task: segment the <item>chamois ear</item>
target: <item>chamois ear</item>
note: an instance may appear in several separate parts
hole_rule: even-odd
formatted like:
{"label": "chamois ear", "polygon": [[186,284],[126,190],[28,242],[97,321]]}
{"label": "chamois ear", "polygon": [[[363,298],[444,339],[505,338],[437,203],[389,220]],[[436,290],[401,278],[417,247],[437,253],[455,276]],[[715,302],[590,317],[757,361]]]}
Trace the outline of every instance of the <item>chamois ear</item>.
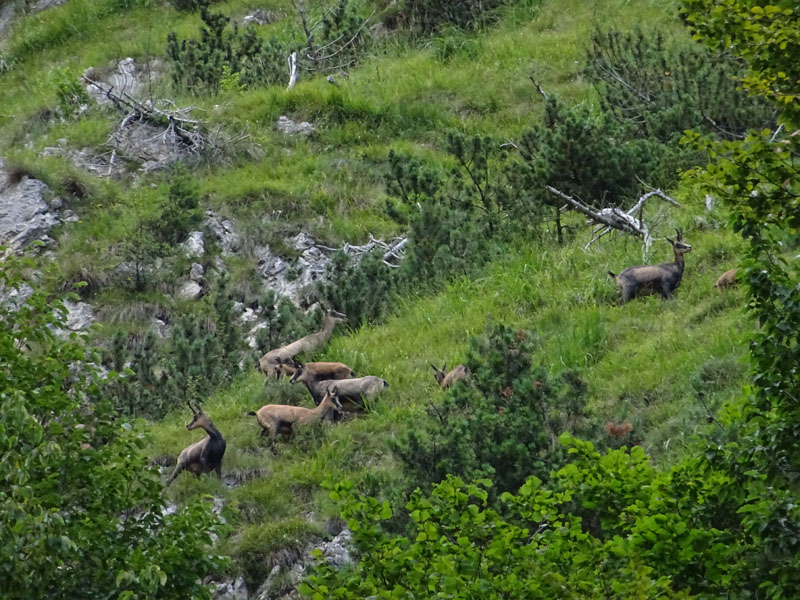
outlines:
{"label": "chamois ear", "polygon": [[667,237],[665,239],[672,245],[674,246],[675,245],[675,241]]}
{"label": "chamois ear", "polygon": [[279,355],[277,358],[276,356],[276,362],[279,366],[280,365],[282,364],[282,360]]}

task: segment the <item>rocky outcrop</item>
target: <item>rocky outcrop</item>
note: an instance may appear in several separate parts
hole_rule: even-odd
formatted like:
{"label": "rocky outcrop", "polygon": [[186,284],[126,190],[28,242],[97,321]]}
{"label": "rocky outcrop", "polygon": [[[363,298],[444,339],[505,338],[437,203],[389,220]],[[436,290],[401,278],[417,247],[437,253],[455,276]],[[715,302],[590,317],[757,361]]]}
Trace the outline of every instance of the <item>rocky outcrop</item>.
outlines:
{"label": "rocky outcrop", "polygon": [[330,260],[307,233],[302,232],[286,240],[301,253],[294,266],[283,258],[272,253],[268,247],[259,247],[256,251],[256,257],[258,261],[258,272],[264,282],[266,287],[273,290],[279,295],[287,298],[298,307],[304,304],[304,292],[310,286],[325,279]]}
{"label": "rocky outcrop", "polygon": [[60,207],[61,203],[55,199],[46,200],[52,195],[48,186],[42,182],[24,175],[18,175],[8,171],[4,162],[0,158],[0,245],[6,245],[10,251],[18,252],[36,239],[47,243],[51,241],[47,234],[53,227],[61,222],[61,218],[53,208],[52,203]]}
{"label": "rocky outcrop", "polygon": [[284,567],[277,565],[273,568],[268,577],[251,598],[255,600],[287,600],[299,597],[296,590],[305,576],[308,565],[316,563],[316,559],[312,557],[312,551],[321,549],[323,560],[328,561],[336,570],[352,564],[352,535],[349,528],[345,528],[330,541],[310,546],[299,560],[290,566]]}
{"label": "rocky outcrop", "polygon": [[241,576],[232,581],[220,583],[216,583],[211,585],[214,594],[213,596],[214,600],[248,600],[249,594],[244,578]]}

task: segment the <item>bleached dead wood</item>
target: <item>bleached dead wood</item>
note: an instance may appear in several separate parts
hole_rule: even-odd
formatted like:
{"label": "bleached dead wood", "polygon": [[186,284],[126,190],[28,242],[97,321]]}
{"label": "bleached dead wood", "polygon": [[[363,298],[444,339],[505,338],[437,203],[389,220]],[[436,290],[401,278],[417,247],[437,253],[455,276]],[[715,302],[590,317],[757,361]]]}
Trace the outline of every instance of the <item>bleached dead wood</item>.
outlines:
{"label": "bleached dead wood", "polygon": [[[363,256],[376,248],[380,248],[385,251],[382,257],[383,263],[392,268],[399,268],[400,264],[405,257],[405,247],[408,242],[408,237],[397,237],[387,242],[382,239],[378,239],[369,233],[369,241],[365,244],[361,245],[357,245],[346,243],[340,248],[336,248],[315,244],[316,247],[327,252],[335,252],[342,251],[356,262],[360,262]],[[392,258],[397,262],[390,262]]]}
{"label": "bleached dead wood", "polygon": [[597,210],[591,208],[582,202],[550,186],[546,186],[547,190],[565,201],[569,206],[587,216],[593,221],[602,225],[595,233],[594,237],[584,246],[584,250],[588,250],[591,245],[602,237],[614,230],[638,236],[642,238],[644,246],[642,254],[646,256],[653,243],[653,239],[648,228],[642,217],[642,212],[646,203],[650,198],[657,197],[675,206],[681,205],[659,189],[654,189],[642,195],[633,207],[626,211],[616,207],[609,207]]}
{"label": "bleached dead wood", "polygon": [[159,106],[149,100],[141,101],[131,96],[123,90],[106,83],[97,81],[83,75],[82,80],[100,90],[125,116],[110,137],[109,142],[113,148],[111,161],[112,165],[119,145],[121,131],[139,121],[146,122],[155,127],[164,127],[163,131],[160,135],[165,143],[180,144],[185,151],[199,155],[203,153],[214,155],[220,153],[225,146],[248,139],[249,135],[243,132],[233,137],[224,137],[221,133],[221,129],[209,130],[203,121],[190,117],[195,107],[179,107],[172,101],[167,99],[158,101]]}
{"label": "bleached dead wood", "polygon": [[291,90],[295,86],[297,79],[298,62],[297,59],[297,52],[293,52],[288,58],[290,69],[290,77],[288,85],[287,90]]}

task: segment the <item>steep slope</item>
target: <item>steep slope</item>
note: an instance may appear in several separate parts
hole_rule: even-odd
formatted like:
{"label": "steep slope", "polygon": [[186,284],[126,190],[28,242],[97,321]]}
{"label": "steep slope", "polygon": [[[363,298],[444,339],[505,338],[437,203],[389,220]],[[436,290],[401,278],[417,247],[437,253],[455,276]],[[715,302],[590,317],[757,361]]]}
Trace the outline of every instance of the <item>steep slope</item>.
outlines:
{"label": "steep slope", "polygon": [[[385,323],[337,336],[320,358],[345,361],[360,374],[379,374],[391,384],[386,396],[369,414],[348,422],[309,428],[270,452],[248,412],[270,402],[311,405],[304,391],[285,382],[264,384],[263,376],[251,369],[203,404],[228,440],[223,482],[181,476],[168,493],[178,502],[209,492],[237,509],[236,533],[223,542],[252,587],[265,579],[275,565],[292,565],[312,539],[327,537],[341,526],[322,483],[350,478],[364,491],[401,502],[410,482],[391,452],[389,442],[427,417],[424,409],[441,396],[428,364],[462,360],[470,336],[480,335],[489,319],[534,331],[540,339],[540,358],[553,373],[577,368],[588,385],[591,409],[600,423],[629,421],[645,449],[664,465],[680,454],[684,442],[744,383],[743,357],[751,325],[742,310],[743,295],[737,289],[719,293],[711,287],[717,276],[737,262],[738,239],[721,225],[725,215],[707,211],[687,189],[678,196],[684,206],[663,216],[670,225],[682,225],[694,249],[675,300],[649,298],[618,307],[615,285],[606,272],[642,262],[638,243],[621,238],[600,242],[584,253],[587,233],[575,219],[577,234],[563,247],[530,241],[485,267],[477,278],[455,280],[434,296],[403,298]],[[671,3],[606,0],[592,3],[518,2],[496,26],[478,35],[448,30],[421,44],[392,39],[376,48],[335,87],[320,78],[303,81],[289,92],[280,86],[194,98],[174,88],[167,78],[155,82],[155,95],[204,109],[210,123],[236,132],[246,127],[259,152],[237,154],[222,164],[200,164],[192,174],[202,189],[203,207],[253,225],[246,242],[275,241],[286,233],[307,230],[330,244],[396,233],[399,226],[385,215],[382,177],[389,149],[399,148],[446,167],[442,132],[451,128],[513,141],[541,110],[542,100],[528,78],[532,73],[547,92],[578,103],[597,101],[583,74],[584,48],[593,29],[655,24],[677,36],[685,36]],[[123,261],[117,248],[137,215],[156,210],[166,185],[159,175],[143,175],[136,182],[97,180],[60,157],[41,157],[42,151],[65,138],[68,150],[106,151],[105,141],[120,117],[112,111],[93,111],[76,120],[51,119],[60,84],[91,66],[103,68],[130,55],[141,65],[163,54],[167,32],[196,35],[198,16],[174,11],[161,2],[72,1],[21,21],[3,48],[16,67],[1,76],[0,152],[71,198],[82,221],[64,227],[57,252],[64,281],[110,272]],[[198,436],[185,430],[189,411],[177,411],[158,423],[138,425],[152,435],[151,456],[174,456]],[[283,113],[313,122],[318,133],[305,140],[275,132],[274,124]],[[113,310],[160,298],[110,288],[93,298]],[[213,5],[238,19],[251,10],[253,3],[237,0]],[[248,259],[233,260],[233,277],[245,282],[253,274]],[[291,2],[259,2],[259,6],[291,18]],[[669,261],[668,246],[656,244],[650,261]],[[274,216],[265,233],[258,228],[265,214]]]}

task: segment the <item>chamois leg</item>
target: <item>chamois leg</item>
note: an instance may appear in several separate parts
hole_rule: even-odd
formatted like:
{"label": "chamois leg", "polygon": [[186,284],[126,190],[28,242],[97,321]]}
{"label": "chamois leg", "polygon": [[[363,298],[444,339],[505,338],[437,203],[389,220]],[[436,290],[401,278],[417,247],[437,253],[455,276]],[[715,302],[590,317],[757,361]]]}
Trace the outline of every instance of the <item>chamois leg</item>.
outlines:
{"label": "chamois leg", "polygon": [[178,463],[172,473],[168,478],[165,484],[165,487],[170,485],[174,480],[177,476],[181,472],[185,469],[185,465],[182,463]]}
{"label": "chamois leg", "polygon": [[219,479],[221,479],[221,460],[215,467],[215,469],[214,469]]}
{"label": "chamois leg", "polygon": [[668,283],[664,282],[663,284],[662,282],[662,287],[661,291],[663,299],[667,300],[671,299],[672,295],[670,287]]}

